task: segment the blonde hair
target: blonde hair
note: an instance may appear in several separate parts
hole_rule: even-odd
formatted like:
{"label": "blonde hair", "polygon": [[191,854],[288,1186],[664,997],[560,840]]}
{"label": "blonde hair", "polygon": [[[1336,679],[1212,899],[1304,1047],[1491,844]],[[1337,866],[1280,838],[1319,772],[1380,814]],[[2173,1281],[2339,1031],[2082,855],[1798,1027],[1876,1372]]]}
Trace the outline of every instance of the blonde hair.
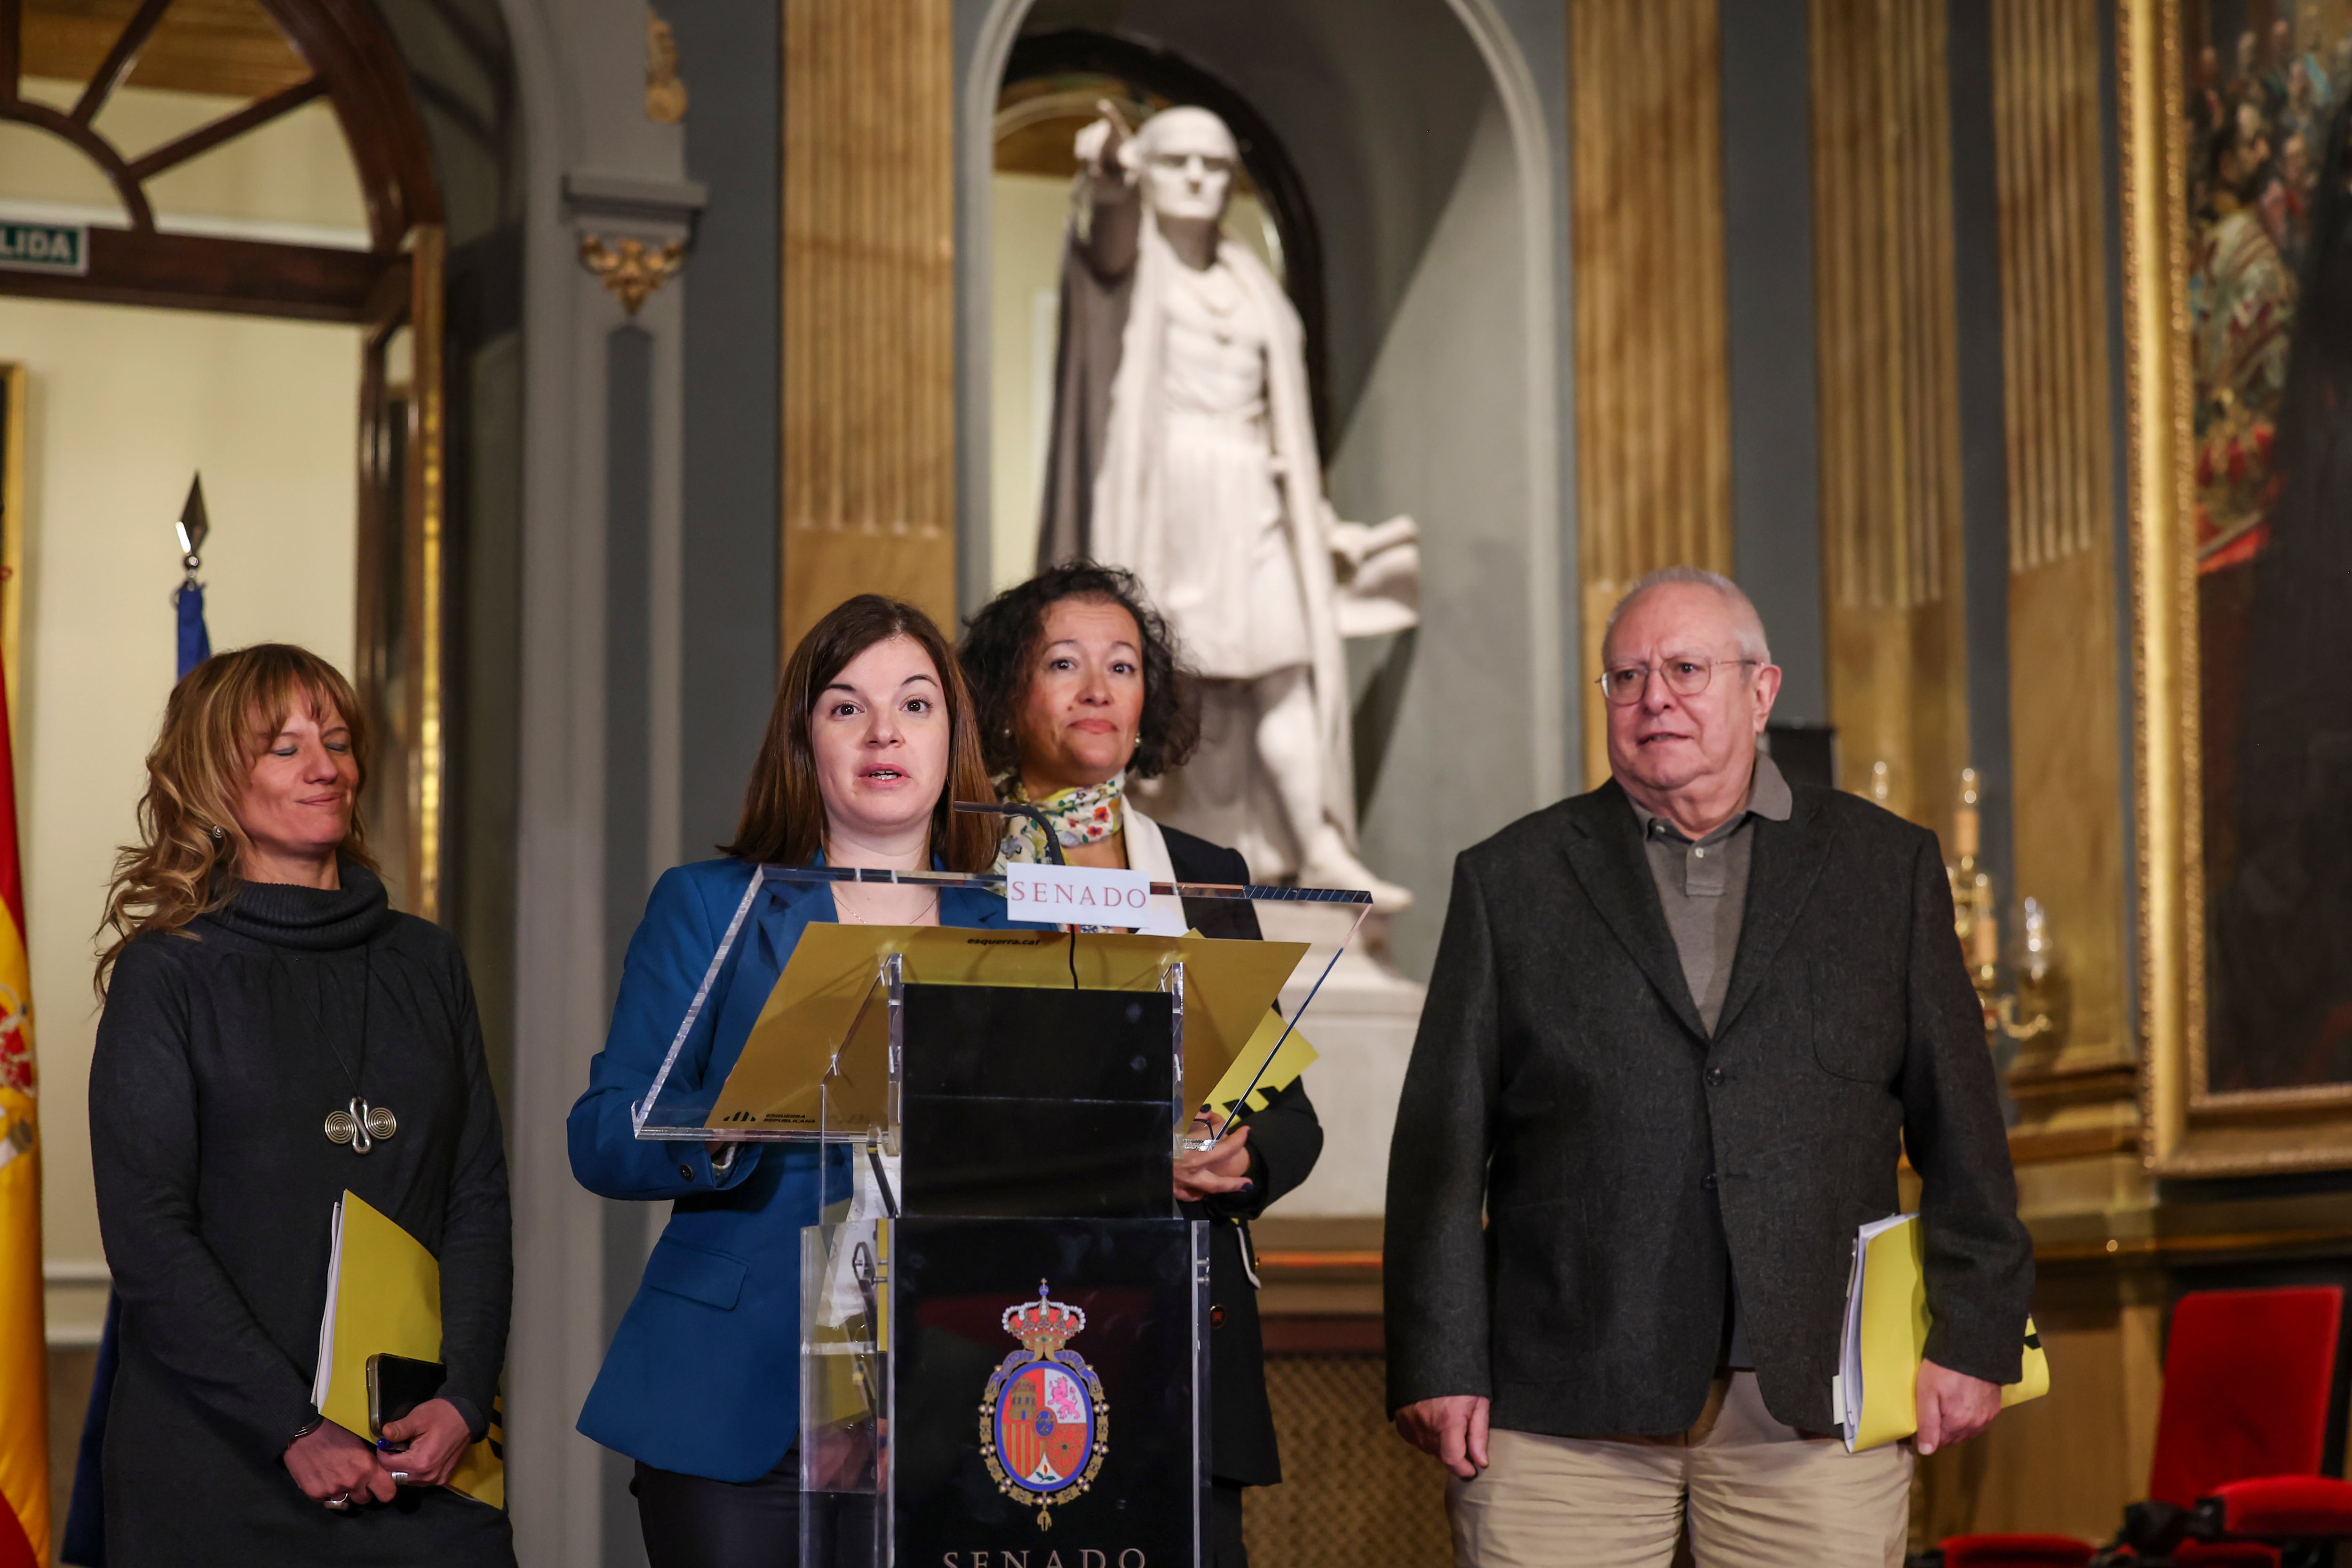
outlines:
{"label": "blonde hair", "polygon": [[[326,660],[305,649],[287,644],[261,644],[213,656],[180,680],[170,694],[160,734],[146,758],[148,784],[136,810],[140,842],[120,847],[99,937],[115,933],[99,959],[93,983],[102,1001],[113,967],[130,941],[149,931],[177,932],[198,915],[225,906],[239,889],[238,866],[252,846],[235,813],[255,762],[299,705],[323,721],[331,714],[348,728],[359,786],[365,784],[369,761],[365,714],[349,681]],[[355,799],[349,831],[337,855],[375,871]]]}

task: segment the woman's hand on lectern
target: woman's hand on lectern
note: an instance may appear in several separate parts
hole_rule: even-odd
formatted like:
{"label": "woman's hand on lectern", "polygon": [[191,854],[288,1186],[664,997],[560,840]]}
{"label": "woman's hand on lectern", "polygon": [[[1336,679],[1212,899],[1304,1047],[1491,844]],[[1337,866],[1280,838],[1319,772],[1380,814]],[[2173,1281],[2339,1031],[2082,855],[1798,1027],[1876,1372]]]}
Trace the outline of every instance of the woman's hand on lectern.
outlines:
{"label": "woman's hand on lectern", "polygon": [[1248,1191],[1255,1185],[1249,1176],[1250,1157],[1246,1144],[1249,1130],[1245,1125],[1227,1131],[1232,1125],[1230,1118],[1213,1121],[1206,1115],[1195,1119],[1192,1129],[1193,1137],[1214,1137],[1219,1140],[1209,1149],[1185,1152],[1178,1156],[1174,1168],[1174,1192],[1179,1201],[1194,1202],[1217,1194]]}

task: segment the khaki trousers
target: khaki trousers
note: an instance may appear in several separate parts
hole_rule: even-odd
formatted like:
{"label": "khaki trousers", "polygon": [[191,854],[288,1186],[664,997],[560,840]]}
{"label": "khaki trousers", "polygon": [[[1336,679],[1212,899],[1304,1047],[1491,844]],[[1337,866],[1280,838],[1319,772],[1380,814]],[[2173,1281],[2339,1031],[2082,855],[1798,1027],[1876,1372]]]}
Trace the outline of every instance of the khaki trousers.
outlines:
{"label": "khaki trousers", "polygon": [[1601,1440],[1495,1430],[1489,1434],[1489,1467],[1474,1479],[1450,1481],[1447,1501],[1458,1568],[1669,1568],[1686,1529],[1689,1560],[1699,1568],[1898,1568],[1906,1552],[1913,1452],[1905,1443],[1850,1455],[1836,1437],[1809,1437],[1774,1420],[1762,1404],[1752,1371],[1718,1377],[1697,1422],[1680,1436]]}

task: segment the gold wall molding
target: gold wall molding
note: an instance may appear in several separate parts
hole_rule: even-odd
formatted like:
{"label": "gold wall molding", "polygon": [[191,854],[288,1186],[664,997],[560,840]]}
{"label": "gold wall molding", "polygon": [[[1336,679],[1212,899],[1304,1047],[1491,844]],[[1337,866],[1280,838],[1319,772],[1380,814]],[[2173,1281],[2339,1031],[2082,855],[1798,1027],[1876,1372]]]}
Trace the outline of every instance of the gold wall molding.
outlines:
{"label": "gold wall molding", "polygon": [[1991,15],[2011,570],[2022,573],[2089,549],[2111,531],[2109,364],[2102,188],[2098,25],[2095,12],[2067,0],[1993,0]]}
{"label": "gold wall molding", "polygon": [[[2098,16],[2073,0],[1994,0],[1990,14],[2009,517],[2009,686],[2013,769],[2015,890],[2050,910],[2072,992],[2072,1025],[2060,1066],[2131,1059],[2137,1050],[2128,1002],[2127,854],[2122,813],[2120,618],[2115,584],[2111,416]],[[2052,1128],[2043,1142],[2063,1147],[2066,1131]]]}
{"label": "gold wall molding", "polygon": [[680,58],[672,26],[650,6],[647,11],[646,104],[646,118],[657,123],[678,123],[685,119],[689,104],[689,93],[678,72]]}
{"label": "gold wall molding", "polygon": [[28,521],[24,501],[28,373],[22,363],[0,363],[0,680],[5,686],[12,757],[26,753],[13,745],[19,727],[22,610],[25,567],[24,536]]}
{"label": "gold wall molding", "polygon": [[1840,733],[1841,784],[1868,790],[1879,763],[1885,764],[1877,791],[1892,811],[1943,830],[1967,756],[1966,667],[1959,574],[1961,516],[1950,194],[1950,141],[1944,1],[1811,0],[1810,17],[1822,525],[1831,716]]}
{"label": "gold wall molding", "polygon": [[610,246],[599,236],[593,233],[583,236],[578,250],[582,264],[620,300],[628,315],[635,316],[652,294],[683,269],[685,243],[673,239],[654,249],[642,238],[624,238]]}
{"label": "gold wall molding", "polygon": [[2201,1057],[2204,1022],[2201,859],[2198,765],[2201,742],[2193,701],[2197,662],[2193,561],[2189,543],[2190,367],[2187,312],[2186,129],[2179,109],[2183,63],[2178,0],[2117,0],[2118,92],[2121,130],[2130,534],[2133,605],[2135,798],[2137,830],[2143,1154],[2153,1169],[2176,1163],[2185,1138],[2190,1054]]}
{"label": "gold wall molding", "polygon": [[410,232],[404,265],[379,291],[362,336],[357,588],[354,683],[375,731],[375,760],[362,796],[371,846],[381,861],[394,906],[430,921],[441,921],[446,847],[446,420],[444,371],[446,235],[438,225],[420,225]]}
{"label": "gold wall molding", "polygon": [[1575,342],[1578,535],[1582,613],[1586,779],[1592,784],[1608,775],[1603,707],[1596,687],[1601,628],[1617,598],[1644,572],[1679,563],[1730,574],[1732,557],[1718,17],[1715,0],[1572,0],[1570,8],[1573,163],[1571,205]]}
{"label": "gold wall molding", "polygon": [[786,647],[835,603],[860,591],[887,592],[914,601],[950,627],[956,612],[953,376],[953,160],[950,10],[949,0],[784,0],[782,267],[782,633]]}

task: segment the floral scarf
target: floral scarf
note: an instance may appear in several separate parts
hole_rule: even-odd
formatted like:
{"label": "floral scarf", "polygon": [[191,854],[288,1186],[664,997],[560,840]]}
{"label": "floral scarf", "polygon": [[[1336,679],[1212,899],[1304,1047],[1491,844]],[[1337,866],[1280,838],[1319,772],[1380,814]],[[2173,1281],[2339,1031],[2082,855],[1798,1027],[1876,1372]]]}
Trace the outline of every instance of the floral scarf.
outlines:
{"label": "floral scarf", "polygon": [[[1100,784],[1063,790],[1041,801],[1028,803],[1017,776],[1004,788],[1007,800],[1037,805],[1053,824],[1058,842],[1066,850],[1101,842],[1123,831],[1123,773]],[[1049,863],[1044,831],[1034,820],[1025,817],[1011,817],[999,850],[997,863]]]}

